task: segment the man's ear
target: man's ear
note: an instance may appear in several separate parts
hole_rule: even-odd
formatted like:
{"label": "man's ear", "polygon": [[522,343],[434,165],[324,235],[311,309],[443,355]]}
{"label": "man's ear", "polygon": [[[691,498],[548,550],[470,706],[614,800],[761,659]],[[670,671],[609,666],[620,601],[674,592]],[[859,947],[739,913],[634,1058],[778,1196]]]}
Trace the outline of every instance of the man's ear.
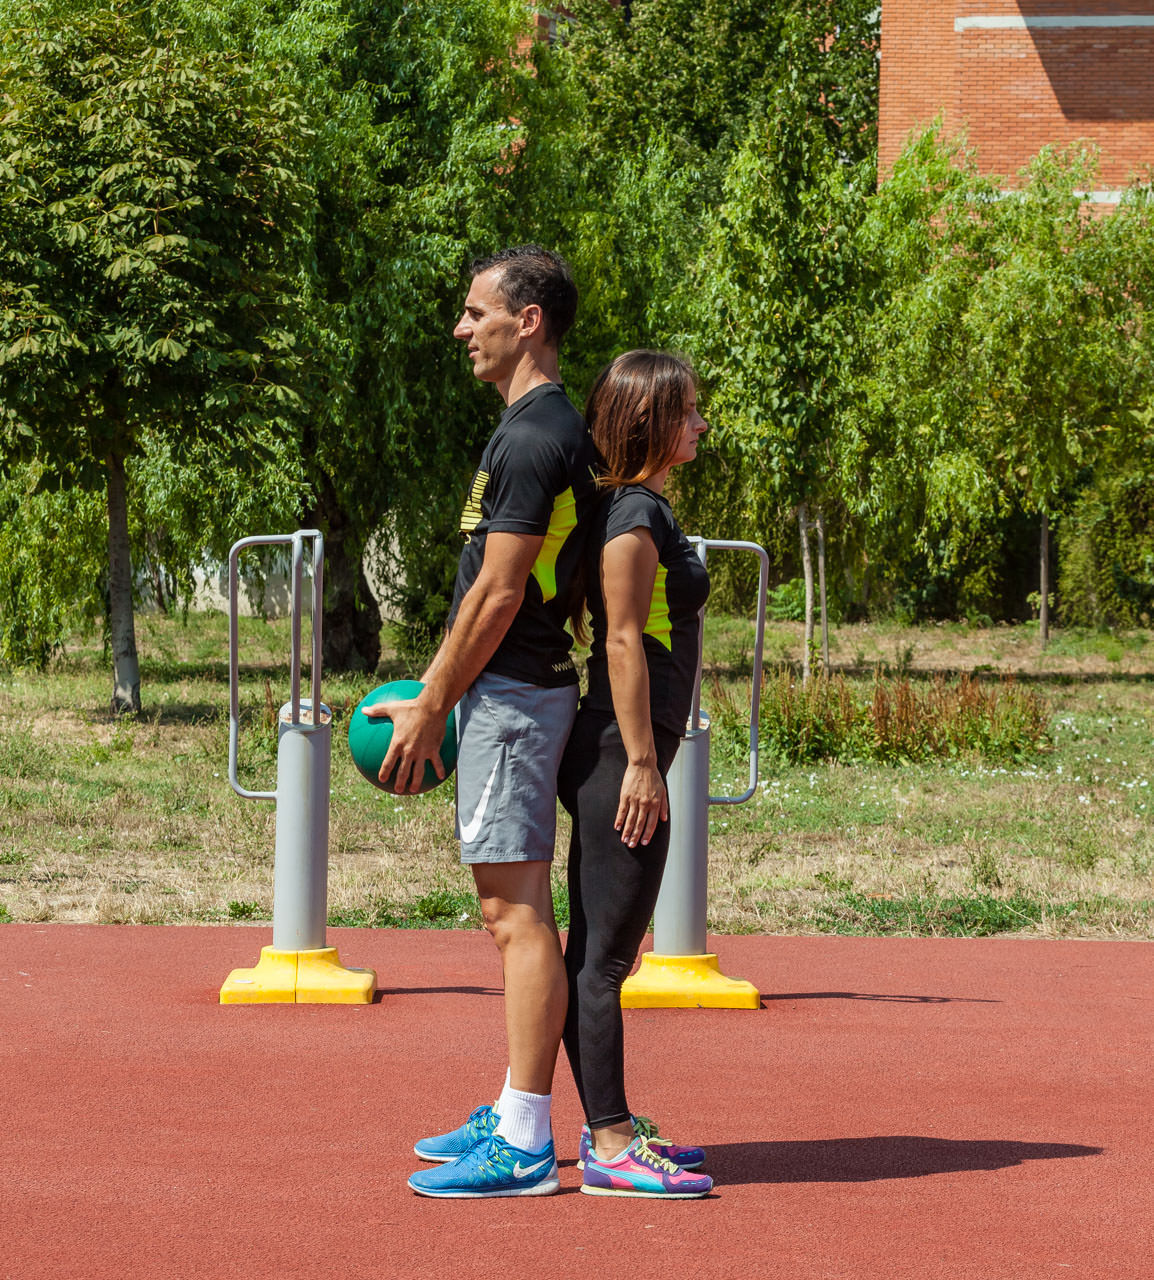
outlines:
{"label": "man's ear", "polygon": [[523,308],[520,314],[520,337],[528,337],[542,333],[544,324],[543,310],[539,304],[530,303]]}

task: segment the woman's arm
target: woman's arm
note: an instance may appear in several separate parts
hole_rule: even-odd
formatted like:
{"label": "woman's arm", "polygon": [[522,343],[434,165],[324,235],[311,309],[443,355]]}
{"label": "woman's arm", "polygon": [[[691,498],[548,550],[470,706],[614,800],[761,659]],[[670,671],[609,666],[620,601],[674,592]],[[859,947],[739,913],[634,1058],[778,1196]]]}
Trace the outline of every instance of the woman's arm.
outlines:
{"label": "woman's arm", "polygon": [[658,564],[658,550],[648,529],[636,528],[613,538],[603,549],[601,560],[601,584],[607,619],[606,654],[613,704],[628,760],[614,826],[629,847],[648,844],[659,821],[668,818],[668,798],[658,768],[650,715],[648,670],[643,645],[643,628],[647,623]]}

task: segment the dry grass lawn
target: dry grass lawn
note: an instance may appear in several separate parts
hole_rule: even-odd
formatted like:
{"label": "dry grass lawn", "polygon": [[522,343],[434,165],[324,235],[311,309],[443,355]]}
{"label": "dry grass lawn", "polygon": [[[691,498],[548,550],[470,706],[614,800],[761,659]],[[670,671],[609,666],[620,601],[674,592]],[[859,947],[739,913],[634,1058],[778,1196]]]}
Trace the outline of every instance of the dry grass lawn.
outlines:
{"label": "dry grass lawn", "polygon": [[[938,671],[1012,673],[1041,692],[1050,708],[1052,749],[1006,767],[966,758],[904,767],[831,763],[799,768],[764,759],[758,795],[749,804],[711,809],[711,927],[717,931],[979,933],[1145,938],[1154,936],[1154,832],[1150,798],[1154,737],[1154,639],[1142,632],[1120,636],[1059,633],[1043,657],[1033,628],[850,626],[837,629],[833,667],[868,682],[879,669],[919,676]],[[100,649],[78,641],[49,671],[0,673],[0,920],[162,923],[270,919],[274,815],[271,803],[240,800],[227,785],[227,627],[218,614],[188,621],[145,615],[138,620],[145,710],[140,720],[113,722],[106,711],[111,679]],[[326,678],[325,697],[335,711],[329,895],[333,923],[470,925],[477,922],[470,875],[455,860],[450,788],[402,801],[374,790],[354,772],[342,739],[346,714],[365,691],[401,669],[387,663],[374,679]],[[274,735],[268,709],[288,697],[287,623],[243,620],[242,777],[250,786],[272,787],[275,777]],[[748,689],[750,628],[724,618],[710,623],[706,660],[738,697]],[[766,645],[769,664],[796,664],[802,642],[800,625],[774,624]],[[741,790],[744,773],[739,761],[714,760],[714,792]],[[560,917],[564,919],[564,821],[556,870]]]}

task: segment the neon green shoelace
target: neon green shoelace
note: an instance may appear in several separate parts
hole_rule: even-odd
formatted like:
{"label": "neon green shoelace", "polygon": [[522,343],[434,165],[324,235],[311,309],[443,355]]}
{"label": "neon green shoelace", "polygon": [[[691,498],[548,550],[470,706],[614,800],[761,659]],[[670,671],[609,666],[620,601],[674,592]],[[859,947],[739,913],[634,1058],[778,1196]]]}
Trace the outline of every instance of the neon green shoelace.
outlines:
{"label": "neon green shoelace", "polygon": [[639,1162],[643,1162],[660,1171],[675,1174],[681,1172],[680,1167],[670,1160],[657,1154],[649,1145],[649,1140],[643,1136],[639,1136],[636,1145],[635,1157]]}
{"label": "neon green shoelace", "polygon": [[633,1117],[633,1126],[636,1134],[650,1142],[658,1142],[668,1145],[674,1145],[670,1139],[660,1134],[658,1124],[649,1117],[639,1115]]}

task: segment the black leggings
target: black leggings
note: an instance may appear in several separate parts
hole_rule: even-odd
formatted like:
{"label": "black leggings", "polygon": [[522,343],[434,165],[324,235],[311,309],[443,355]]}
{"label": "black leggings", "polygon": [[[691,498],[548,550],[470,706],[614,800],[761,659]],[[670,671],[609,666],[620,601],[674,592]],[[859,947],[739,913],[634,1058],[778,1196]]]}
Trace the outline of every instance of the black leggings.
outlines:
{"label": "black leggings", "polygon": [[[578,714],[559,773],[559,796],[574,820],[568,865],[570,924],[565,954],[569,996],[564,1042],[585,1115],[592,1128],[626,1122],[631,1115],[625,1096],[623,1030],[619,991],[635,960],[656,903],[669,845],[669,821],[660,821],[648,846],[627,847],[614,827],[627,760],[617,721],[593,713]],[[679,744],[678,735],[654,728],[659,770],[663,780]]]}

